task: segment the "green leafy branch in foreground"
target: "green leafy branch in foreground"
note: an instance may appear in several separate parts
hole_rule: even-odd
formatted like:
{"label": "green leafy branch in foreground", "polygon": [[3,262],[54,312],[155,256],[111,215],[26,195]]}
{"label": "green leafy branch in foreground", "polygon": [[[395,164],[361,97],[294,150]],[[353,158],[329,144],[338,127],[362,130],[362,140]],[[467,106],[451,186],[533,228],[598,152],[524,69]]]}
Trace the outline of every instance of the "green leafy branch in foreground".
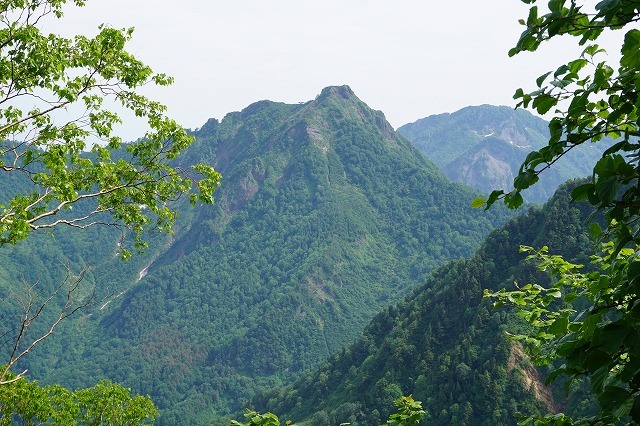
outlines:
{"label": "green leafy branch in foreground", "polygon": [[[124,49],[134,29],[116,29],[102,26],[94,37],[76,36],[72,39],[42,32],[46,20],[61,18],[66,0],[11,0],[0,2],[0,170],[5,175],[19,175],[27,179],[30,186],[27,191],[3,199],[0,206],[0,244],[14,244],[26,238],[31,231],[64,225],[80,228],[101,224],[115,225],[134,232],[136,248],[146,247],[141,235],[146,230],[155,228],[169,233],[177,215],[170,203],[185,194],[193,202],[213,203],[213,190],[219,185],[220,175],[210,166],[201,164],[185,168],[173,166],[172,161],[194,140],[176,122],[165,116],[166,107],[138,93],[140,87],[150,84],[165,86],[172,83],[172,79],[164,74],[157,74]],[[128,111],[145,122],[148,129],[144,137],[134,143],[124,144],[115,132],[122,120],[117,110]],[[122,248],[121,255],[126,258],[130,253]],[[85,2],[74,0],[81,7]]]}
{"label": "green leafy branch in foreground", "polygon": [[[248,422],[242,423],[235,420],[231,420],[230,425],[233,426],[280,426],[280,422],[279,417],[272,413],[261,414],[257,412],[252,410],[248,410],[244,415]],[[287,424],[291,424],[288,421]]]}
{"label": "green leafy branch in foreground", "polygon": [[618,191],[637,177],[638,150],[640,146],[634,138],[640,135],[638,128],[639,112],[637,84],[640,74],[640,30],[633,28],[627,30],[622,41],[620,59],[616,69],[606,61],[599,59],[606,53],[595,41],[607,30],[622,30],[639,20],[640,4],[635,0],[605,0],[597,3],[593,12],[589,10],[591,6],[575,0],[553,0],[548,2],[546,14],[536,0],[522,0],[531,5],[527,19],[519,22],[526,27],[515,47],[509,52],[510,56],[526,52],[534,52],[543,43],[560,36],[571,36],[579,39],[579,45],[585,46],[581,55],[540,76],[536,81],[537,89],[530,92],[518,88],[514,96],[519,106],[535,109],[540,115],[552,112],[554,116],[549,124],[550,138],[547,146],[532,152],[527,156],[514,180],[514,189],[507,193],[500,190],[492,192],[487,200],[477,199],[475,205],[491,205],[501,198],[511,208],[523,204],[521,192],[537,182],[540,174],[569,151],[587,142],[597,142],[608,136],[619,141],[605,152],[603,159],[595,166],[591,184],[583,189],[579,197],[603,208],[612,208],[612,214],[622,224],[621,219],[638,213],[638,189],[632,186],[625,189],[623,197],[617,197]]}
{"label": "green leafy branch in foreground", "polygon": [[[173,79],[163,74],[158,74],[125,50],[134,29],[116,29],[101,25],[93,38],[80,35],[70,38],[44,32],[48,21],[62,18],[64,6],[68,3],[84,6],[84,0],[0,0],[0,177],[16,185],[5,185],[0,197],[0,245],[18,243],[37,230],[50,230],[64,226],[83,228],[99,225],[115,226],[121,229],[124,237],[131,232],[135,246],[140,250],[145,249],[144,232],[154,230],[171,233],[177,215],[174,202],[184,195],[192,203],[213,203],[213,193],[222,178],[210,165],[200,164],[182,167],[175,164],[176,157],[189,146],[193,139],[181,126],[165,115],[167,107],[138,93],[142,86],[152,84],[166,87]],[[116,131],[122,119],[118,111],[125,111],[142,120],[147,130],[144,137],[135,142],[123,144]],[[22,351],[16,350],[24,334],[20,331],[13,353],[0,373],[0,386],[5,382],[5,374],[33,345]],[[126,241],[119,244],[119,254],[124,260],[131,255]],[[76,311],[65,306],[47,336],[61,319]],[[24,331],[34,319],[27,310],[20,328]]]}
{"label": "green leafy branch in foreground", "polygon": [[[381,426],[392,426],[390,425],[406,426],[418,424],[427,416],[427,412],[422,409],[422,403],[419,401],[414,401],[411,395],[398,398],[395,402],[397,408],[397,412],[390,415],[389,420]],[[249,409],[245,415],[247,422],[243,423],[233,420],[230,423],[231,426],[280,426],[280,420],[275,414],[271,413],[261,414]],[[285,423],[290,426],[290,420]],[[344,426],[350,423],[343,423]]]}
{"label": "green leafy branch in foreground", "polygon": [[420,401],[414,401],[411,395],[401,397],[394,402],[398,411],[395,413],[390,415],[389,420],[383,425],[394,425],[403,426],[419,424],[428,413],[422,409],[422,405]]}
{"label": "green leafy branch in foreground", "polygon": [[[593,5],[581,0],[521,0],[530,6],[528,17],[519,22],[526,27],[510,55],[536,51],[541,44],[560,36],[575,37],[584,48],[580,56],[539,77],[534,91],[516,90],[517,107],[533,108],[540,114],[553,113],[549,126],[550,136],[547,146],[528,154],[515,179],[512,192],[492,191],[487,200],[475,199],[472,205],[489,207],[500,199],[513,209],[523,204],[521,192],[538,182],[540,174],[576,146],[610,137],[613,143],[594,166],[590,181],[574,189],[571,195],[573,202],[587,201],[605,216],[606,228],[592,224],[592,235],[604,244],[604,255],[593,258],[600,268],[599,272],[579,273],[579,267],[542,251],[533,253],[543,268],[556,276],[557,281],[549,290],[533,284],[514,291],[487,294],[502,303],[511,304],[520,310],[520,315],[536,329],[534,333],[516,336],[530,345],[534,359],[542,364],[561,359],[565,364],[551,372],[547,383],[564,373],[570,382],[584,375],[590,379],[592,391],[602,409],[595,417],[573,420],[561,414],[521,420],[526,424],[615,424],[640,421],[640,263],[638,259],[640,206],[640,103],[640,31],[635,27],[640,18],[640,3],[636,0],[602,0]],[[619,60],[615,67],[600,59],[605,52],[596,42],[602,33],[619,30],[622,37]]]}
{"label": "green leafy branch in foreground", "polygon": [[[592,391],[602,410],[596,417],[574,421],[567,416],[551,414],[543,418],[524,418],[520,424],[552,425],[591,424],[612,424],[618,422],[640,422],[640,330],[637,326],[640,315],[640,298],[636,289],[640,283],[640,263],[638,247],[615,250],[612,243],[606,243],[603,256],[593,256],[593,263],[602,270],[591,272],[581,272],[583,265],[572,264],[560,256],[548,254],[546,246],[537,251],[529,247],[522,247],[520,251],[529,253],[528,259],[538,263],[540,270],[550,272],[556,279],[548,289],[531,283],[512,291],[501,290],[493,293],[485,290],[485,297],[497,299],[493,307],[508,305],[518,309],[518,315],[534,328],[532,332],[512,335],[512,339],[522,341],[529,347],[533,362],[539,365],[549,365],[558,360],[564,360],[564,364],[552,370],[546,380],[547,385],[562,374],[570,378],[565,385],[566,392],[574,380],[581,376],[589,376]],[[577,306],[587,306],[583,310]]]}
{"label": "green leafy branch in foreground", "polygon": [[90,388],[71,391],[58,385],[41,386],[35,381],[30,381],[12,374],[8,379],[10,383],[0,386],[0,426],[8,426],[17,421],[25,425],[117,425],[127,425],[131,426],[149,424],[158,416],[158,410],[148,396],[131,396],[130,390],[119,385],[105,380]]}

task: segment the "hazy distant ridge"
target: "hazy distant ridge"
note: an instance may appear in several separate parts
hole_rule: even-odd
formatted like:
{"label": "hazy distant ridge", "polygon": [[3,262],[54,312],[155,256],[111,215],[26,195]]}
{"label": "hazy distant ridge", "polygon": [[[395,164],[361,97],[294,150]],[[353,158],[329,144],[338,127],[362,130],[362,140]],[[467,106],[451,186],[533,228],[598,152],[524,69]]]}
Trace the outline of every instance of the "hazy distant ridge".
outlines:
{"label": "hazy distant ridge", "polygon": [[[398,128],[398,132],[410,141],[439,166],[442,171],[452,180],[464,183],[484,192],[489,192],[495,189],[509,190],[522,162],[530,151],[546,145],[549,137],[548,122],[524,110],[501,106],[482,105],[466,107],[456,112],[430,116]],[[605,143],[586,144],[571,151],[563,158],[542,174],[538,184],[523,193],[527,201],[545,202],[562,183],[572,178],[587,177],[592,171],[588,165],[593,164],[605,149]]]}

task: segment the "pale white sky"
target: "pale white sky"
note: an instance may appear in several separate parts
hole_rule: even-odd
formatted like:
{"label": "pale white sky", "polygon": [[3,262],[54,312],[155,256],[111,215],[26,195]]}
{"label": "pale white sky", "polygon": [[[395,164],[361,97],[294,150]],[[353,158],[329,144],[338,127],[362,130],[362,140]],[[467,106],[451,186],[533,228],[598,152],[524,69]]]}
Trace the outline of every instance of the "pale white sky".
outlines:
{"label": "pale white sky", "polygon": [[[578,54],[579,49],[568,49],[568,44],[547,47],[536,53],[509,58],[507,52],[516,42],[522,28],[516,21],[527,16],[527,6],[518,0],[458,0],[454,2],[432,2],[421,0],[89,0],[84,8],[69,7],[58,31],[93,34],[99,23],[136,28],[129,50],[155,70],[175,77],[175,85],[148,93],[168,106],[170,115],[187,128],[200,127],[210,117],[221,119],[228,112],[240,110],[256,101],[264,99],[292,103],[310,101],[326,86],[348,84],[362,100],[374,109],[382,110],[392,125],[397,127],[432,114],[455,111],[467,105],[490,104],[514,106],[512,95],[517,87],[532,88],[536,77]],[[144,131],[131,126],[124,135],[133,139]]]}

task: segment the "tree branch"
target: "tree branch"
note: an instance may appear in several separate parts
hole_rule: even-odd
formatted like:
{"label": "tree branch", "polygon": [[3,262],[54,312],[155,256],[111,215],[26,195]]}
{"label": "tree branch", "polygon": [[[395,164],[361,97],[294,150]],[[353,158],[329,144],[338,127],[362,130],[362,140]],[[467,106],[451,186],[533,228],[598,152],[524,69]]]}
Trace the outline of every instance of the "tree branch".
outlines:
{"label": "tree branch", "polygon": [[[26,370],[19,374],[16,379],[4,380],[10,369],[37,345],[51,335],[57,326],[65,319],[91,304],[95,297],[95,287],[88,295],[75,299],[88,268],[84,268],[77,276],[73,274],[69,265],[65,265],[66,271],[66,277],[43,302],[37,302],[37,296],[33,291],[34,286],[30,286],[25,299],[15,298],[21,304],[24,312],[20,321],[20,329],[17,336],[14,340],[12,351],[7,362],[0,373],[0,385],[11,383],[24,375]],[[24,348],[20,348],[22,341],[26,338],[28,329],[33,323],[53,301],[60,292],[66,286],[66,292],[64,302],[55,319],[44,333],[35,338]]]}

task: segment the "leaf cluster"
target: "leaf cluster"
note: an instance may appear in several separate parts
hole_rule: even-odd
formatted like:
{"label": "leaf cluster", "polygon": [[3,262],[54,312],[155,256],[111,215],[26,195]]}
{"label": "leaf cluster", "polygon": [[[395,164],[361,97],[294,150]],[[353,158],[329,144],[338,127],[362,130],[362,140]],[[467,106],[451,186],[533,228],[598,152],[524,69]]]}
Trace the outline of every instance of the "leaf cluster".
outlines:
{"label": "leaf cluster", "polygon": [[[519,307],[521,315],[536,331],[516,336],[530,344],[535,357],[543,363],[561,359],[565,363],[548,377],[549,382],[561,374],[567,375],[570,382],[583,375],[589,376],[592,391],[600,404],[601,412],[594,418],[577,420],[588,422],[640,421],[640,353],[638,329],[640,324],[638,283],[640,270],[637,258],[640,241],[640,229],[637,224],[640,213],[639,167],[640,105],[640,31],[632,26],[640,19],[640,3],[633,0],[604,0],[597,3],[594,12],[589,12],[584,2],[560,0],[548,1],[546,12],[540,13],[536,0],[523,0],[531,6],[528,18],[520,22],[527,27],[510,54],[536,50],[540,44],[557,36],[566,35],[579,38],[579,44],[585,46],[581,56],[541,76],[537,81],[538,90],[528,93],[519,88],[514,97],[520,106],[531,107],[542,115],[553,110],[554,116],[549,125],[550,135],[548,145],[529,154],[520,169],[511,192],[494,191],[486,202],[487,207],[502,198],[509,207],[517,207],[523,202],[520,192],[537,182],[539,174],[576,146],[608,136],[617,140],[595,165],[589,182],[575,188],[571,194],[574,201],[586,200],[606,215],[606,226],[592,225],[592,235],[602,243],[603,254],[594,258],[600,271],[588,273],[579,272],[578,267],[558,257],[550,257],[543,251],[534,253],[543,269],[552,271],[558,279],[550,289],[530,284],[515,291],[492,293],[499,301]],[[599,58],[605,52],[595,42],[605,31],[625,29],[617,70]],[[549,417],[538,421],[549,424],[560,420]],[[479,206],[485,200],[477,200]]]}
{"label": "leaf cluster", "polygon": [[[389,416],[389,420],[380,426],[389,426],[393,425],[404,426],[419,424],[427,414],[422,408],[422,403],[419,401],[415,401],[411,395],[398,397],[394,402],[398,410]],[[244,423],[239,422],[231,419],[230,426],[280,426],[280,420],[275,414],[271,413],[260,414],[254,410],[247,410],[244,416],[248,421]],[[289,425],[292,423],[288,420],[285,424]],[[348,425],[351,423],[343,423],[341,425]]]}
{"label": "leaf cluster", "polygon": [[[513,335],[512,339],[524,341],[530,348],[533,360],[540,365],[552,364],[556,360],[564,360],[562,365],[553,369],[546,381],[547,385],[563,373],[570,378],[565,385],[566,389],[580,376],[589,376],[591,389],[603,411],[588,422],[613,422],[629,417],[636,422],[640,419],[640,344],[640,337],[637,324],[640,318],[636,293],[631,287],[635,287],[638,277],[638,263],[636,250],[627,248],[617,252],[609,242],[603,256],[594,256],[593,262],[599,265],[602,271],[580,272],[581,265],[572,264],[561,257],[547,255],[546,248],[536,251],[529,247],[523,247],[523,251],[530,253],[529,259],[534,259],[542,270],[550,272],[557,278],[553,285],[547,288],[534,284],[528,284],[515,291],[484,292],[487,297],[496,298],[495,307],[505,304],[514,306],[519,310],[518,314],[534,327],[535,332]],[[578,310],[581,304],[586,307]]]}
{"label": "leaf cluster", "polygon": [[404,396],[396,400],[395,403],[398,411],[390,415],[389,420],[384,424],[389,426],[393,425],[404,426],[416,424],[419,424],[426,415],[426,411],[422,409],[422,403],[419,401],[415,401],[411,395],[407,396]]}
{"label": "leaf cluster", "polygon": [[[606,52],[594,43],[603,31],[618,30],[637,21],[640,7],[637,1],[629,0],[600,1],[595,7],[595,13],[584,12],[586,6],[574,0],[549,1],[547,13],[541,14],[537,5],[532,6],[527,20],[520,21],[526,28],[510,55],[526,51],[535,51],[540,44],[554,37],[564,35],[578,37],[580,45],[586,45],[580,57],[540,76],[536,81],[538,88],[530,93],[518,88],[514,96],[519,106],[532,108],[542,115],[553,110],[555,115],[549,124],[550,136],[548,145],[529,154],[521,166],[512,191],[507,193],[501,190],[492,192],[486,201],[487,207],[502,198],[509,207],[515,208],[522,204],[521,191],[535,184],[540,173],[549,168],[574,147],[587,142],[596,142],[607,136],[619,141],[607,150],[594,170],[591,186],[582,189],[577,199],[588,197],[593,204],[603,208],[617,208],[626,217],[637,214],[637,191],[627,186],[636,176],[638,142],[638,89],[640,62],[640,30],[630,28],[625,34],[617,71],[606,61],[598,59]],[[616,198],[617,191],[626,187],[624,195]],[[526,0],[525,3],[534,4],[536,0]]]}
{"label": "leaf cluster", "polygon": [[15,377],[14,381],[0,387],[0,425],[10,425],[17,421],[21,424],[33,426],[40,425],[137,425],[152,424],[159,412],[149,397],[139,396],[131,396],[130,390],[119,385],[105,380],[90,388],[71,391],[59,385],[40,386],[37,382]]}
{"label": "leaf cluster", "polygon": [[[157,74],[124,49],[134,29],[118,29],[102,26],[94,37],[77,36],[72,39],[45,33],[41,29],[45,20],[60,18],[66,1],[14,0],[0,4],[0,169],[6,173],[23,174],[33,183],[29,192],[18,194],[0,205],[0,244],[14,244],[26,238],[31,231],[65,225],[82,228],[98,224],[117,225],[131,230],[136,235],[135,246],[143,248],[142,232],[151,228],[169,231],[175,221],[175,212],[169,204],[185,193],[192,203],[213,201],[212,191],[219,185],[220,176],[212,167],[202,164],[185,169],[170,165],[176,156],[192,142],[191,138],[176,122],[165,116],[166,107],[140,94],[138,89],[146,84],[169,85],[173,79],[163,74]],[[129,111],[147,122],[148,131],[139,141],[123,145],[115,131],[123,119],[110,104]],[[90,205],[88,212],[77,214],[70,210],[76,205]],[[123,249],[122,254],[125,258],[129,252]]]}

